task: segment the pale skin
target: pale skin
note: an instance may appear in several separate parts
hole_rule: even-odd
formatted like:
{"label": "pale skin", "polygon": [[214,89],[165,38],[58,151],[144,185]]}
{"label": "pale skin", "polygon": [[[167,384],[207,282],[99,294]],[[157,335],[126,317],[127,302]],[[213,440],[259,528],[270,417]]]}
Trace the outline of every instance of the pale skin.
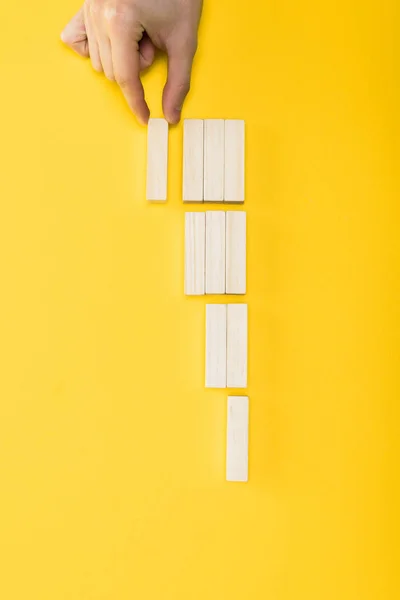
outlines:
{"label": "pale skin", "polygon": [[141,124],[147,124],[150,114],[139,73],[152,65],[157,48],[166,53],[168,58],[168,73],[167,80],[163,93],[163,111],[168,123],[175,124],[179,122],[184,101],[189,91],[193,61],[197,47],[197,35],[202,9],[202,0],[85,0],[83,7],[71,20],[61,35],[63,42],[80,55],[91,59],[92,66],[96,71],[104,73],[107,78],[118,83],[131,109]]}

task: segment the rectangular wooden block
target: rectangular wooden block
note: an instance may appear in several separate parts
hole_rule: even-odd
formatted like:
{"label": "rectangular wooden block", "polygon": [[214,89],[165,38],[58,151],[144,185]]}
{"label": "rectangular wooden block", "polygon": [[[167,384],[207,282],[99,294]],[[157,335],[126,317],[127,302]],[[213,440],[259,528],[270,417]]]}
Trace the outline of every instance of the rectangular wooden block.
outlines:
{"label": "rectangular wooden block", "polygon": [[247,396],[229,396],[227,404],[227,435],[226,458],[226,477],[227,481],[240,482],[248,482],[248,441],[249,419],[249,400]]}
{"label": "rectangular wooden block", "polygon": [[226,211],[226,294],[246,294],[246,212],[240,211]]}
{"label": "rectangular wooden block", "polygon": [[243,120],[225,120],[225,156],[224,179],[224,198],[226,202],[243,202],[245,195],[245,124]]}
{"label": "rectangular wooden block", "polygon": [[247,388],[247,383],[248,325],[248,309],[247,304],[229,304],[227,307],[227,387],[232,388]]}
{"label": "rectangular wooden block", "polygon": [[226,261],[225,256],[226,250],[225,246],[226,236],[226,229],[225,212],[221,211],[206,211],[206,294],[225,294],[225,279]]}
{"label": "rectangular wooden block", "polygon": [[205,219],[205,212],[187,212],[185,215],[185,295],[204,295],[205,291],[205,242],[206,238]]}
{"label": "rectangular wooden block", "polygon": [[226,374],[227,362],[226,347],[227,308],[226,304],[208,304],[206,307],[206,379],[205,384],[207,388],[226,388]]}
{"label": "rectangular wooden block", "polygon": [[224,199],[224,159],[225,149],[224,145],[225,129],[224,121],[217,119],[204,120],[204,202],[222,202]]}
{"label": "rectangular wooden block", "polygon": [[168,124],[166,120],[162,119],[150,119],[148,125],[147,165],[147,199],[154,201],[165,201],[167,198],[167,177],[168,155]]}
{"label": "rectangular wooden block", "polygon": [[195,119],[184,119],[183,164],[183,202],[203,202],[204,175],[204,124],[203,120]]}

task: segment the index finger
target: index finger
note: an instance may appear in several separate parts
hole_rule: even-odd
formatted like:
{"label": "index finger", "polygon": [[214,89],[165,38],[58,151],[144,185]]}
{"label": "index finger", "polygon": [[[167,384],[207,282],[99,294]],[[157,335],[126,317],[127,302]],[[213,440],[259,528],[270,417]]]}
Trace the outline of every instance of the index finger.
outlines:
{"label": "index finger", "polygon": [[138,119],[143,124],[147,124],[149,119],[150,113],[149,109],[145,100],[144,89],[140,77],[140,63],[139,42],[130,36],[126,31],[121,30],[117,32],[110,32],[111,47],[113,67],[115,78],[121,89],[131,109]]}

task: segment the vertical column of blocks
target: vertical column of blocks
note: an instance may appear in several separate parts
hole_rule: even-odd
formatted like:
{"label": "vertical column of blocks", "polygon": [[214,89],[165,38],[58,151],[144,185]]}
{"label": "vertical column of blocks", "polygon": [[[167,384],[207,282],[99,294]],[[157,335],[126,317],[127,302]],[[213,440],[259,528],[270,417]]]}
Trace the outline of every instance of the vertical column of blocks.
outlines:
{"label": "vertical column of blocks", "polygon": [[225,120],[225,154],[224,177],[224,198],[226,202],[244,202],[245,190],[245,176],[244,172],[245,156],[245,125],[243,120]]}
{"label": "vertical column of blocks", "polygon": [[210,304],[206,306],[206,379],[205,384],[207,388],[226,388],[227,357],[227,347],[226,343],[227,335],[227,306],[224,304]]}
{"label": "vertical column of blocks", "polygon": [[242,211],[226,211],[226,294],[246,294],[246,213]]}
{"label": "vertical column of blocks", "polygon": [[205,221],[205,212],[187,212],[185,215],[185,295],[204,295],[205,291],[205,242],[206,238]]}
{"label": "vertical column of blocks", "polygon": [[183,156],[183,198],[184,202],[203,202],[204,178],[204,121],[197,119],[186,119],[184,123]]}
{"label": "vertical column of blocks", "polygon": [[227,308],[227,387],[232,388],[247,388],[247,363],[248,341],[248,315],[247,304],[229,304]]}
{"label": "vertical column of blocks", "polygon": [[227,432],[226,455],[226,481],[243,482],[248,482],[248,440],[249,418],[249,401],[247,396],[229,396],[227,403]]}
{"label": "vertical column of blocks", "polygon": [[206,294],[225,294],[226,248],[226,225],[225,212],[221,211],[206,211],[206,218]]}
{"label": "vertical column of blocks", "polygon": [[223,202],[224,198],[224,166],[225,144],[224,145],[225,129],[224,120],[220,119],[210,119],[204,121],[204,202]]}
{"label": "vertical column of blocks", "polygon": [[154,201],[165,201],[167,197],[167,178],[168,156],[168,123],[163,119],[150,119],[148,126],[147,163],[147,199]]}

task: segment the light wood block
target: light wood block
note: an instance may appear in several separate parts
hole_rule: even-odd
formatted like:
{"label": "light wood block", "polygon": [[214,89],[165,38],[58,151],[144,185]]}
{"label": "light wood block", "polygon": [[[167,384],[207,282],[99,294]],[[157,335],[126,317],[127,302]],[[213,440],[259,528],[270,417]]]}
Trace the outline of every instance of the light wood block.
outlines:
{"label": "light wood block", "polygon": [[245,192],[245,124],[243,120],[225,120],[225,154],[224,177],[224,200],[227,202],[244,202]]}
{"label": "light wood block", "polygon": [[226,294],[246,294],[246,212],[240,211],[226,211]]}
{"label": "light wood block", "polygon": [[226,342],[227,312],[227,308],[226,304],[208,304],[206,307],[206,373],[205,384],[207,388],[226,388],[226,379],[227,357],[226,353],[227,347]]}
{"label": "light wood block", "polygon": [[247,383],[248,344],[248,309],[247,304],[229,304],[227,307],[227,387],[232,388],[247,388]]}
{"label": "light wood block", "polygon": [[184,119],[183,164],[183,202],[203,202],[204,176],[204,121],[197,119]]}
{"label": "light wood block", "polygon": [[185,215],[185,295],[204,295],[205,291],[205,248],[206,232],[205,223],[206,221],[204,212],[187,212]]}
{"label": "light wood block", "polygon": [[249,400],[247,396],[229,396],[227,403],[227,433],[226,456],[226,477],[227,481],[238,482],[248,482],[248,442],[249,420]]}
{"label": "light wood block", "polygon": [[206,211],[206,294],[225,294],[225,281],[226,261],[225,257],[226,225],[225,212],[221,211]]}
{"label": "light wood block", "polygon": [[167,178],[168,156],[168,124],[166,120],[162,119],[150,119],[148,126],[147,166],[147,199],[153,201],[165,201],[167,198]]}
{"label": "light wood block", "polygon": [[223,202],[224,198],[224,159],[225,149],[224,145],[225,129],[224,121],[217,119],[204,120],[204,202]]}

